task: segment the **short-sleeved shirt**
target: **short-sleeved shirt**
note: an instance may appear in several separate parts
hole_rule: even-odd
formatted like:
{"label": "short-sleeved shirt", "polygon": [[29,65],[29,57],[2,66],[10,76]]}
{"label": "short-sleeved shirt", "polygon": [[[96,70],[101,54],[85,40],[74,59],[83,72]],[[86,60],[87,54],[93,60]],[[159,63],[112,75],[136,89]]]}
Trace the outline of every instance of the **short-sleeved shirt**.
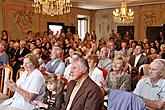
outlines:
{"label": "short-sleeved shirt", "polygon": [[[43,77],[41,72],[37,69],[36,69],[28,76],[27,77],[28,73],[27,71],[26,71],[22,73],[20,77],[17,81],[16,83],[18,87],[19,87],[29,92],[30,93],[38,94],[38,96],[33,100],[38,101],[42,101],[44,97],[45,93],[45,88],[44,84],[45,82],[44,77]],[[29,110],[33,109],[33,105],[29,102],[21,95],[19,93],[15,92],[14,96],[11,98],[13,98],[13,102],[8,106],[17,108],[22,109]]]}
{"label": "short-sleeved shirt", "polygon": [[155,84],[157,85],[152,85],[152,84],[149,77],[148,77],[141,79],[137,84],[137,85],[134,91],[133,92],[133,93],[142,97],[145,98],[152,100],[156,100],[160,99],[164,101],[165,101],[165,79],[161,79]]}

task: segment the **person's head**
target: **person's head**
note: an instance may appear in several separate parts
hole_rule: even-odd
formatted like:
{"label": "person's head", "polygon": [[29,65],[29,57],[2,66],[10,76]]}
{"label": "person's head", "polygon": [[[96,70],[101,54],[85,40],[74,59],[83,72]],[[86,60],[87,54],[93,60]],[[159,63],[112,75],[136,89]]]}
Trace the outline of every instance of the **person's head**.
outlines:
{"label": "person's head", "polygon": [[103,57],[107,57],[108,55],[108,49],[106,47],[102,47],[100,51],[100,56]]}
{"label": "person's head", "polygon": [[71,44],[70,43],[69,39],[65,39],[65,44],[67,45]]}
{"label": "person's head", "polygon": [[38,48],[37,48],[35,49],[34,49],[32,53],[36,56],[37,59],[40,59],[42,55],[42,51]]}
{"label": "person's head", "polygon": [[163,36],[163,32],[161,30],[159,34],[161,36]]}
{"label": "person's head", "polygon": [[71,56],[71,63],[75,61],[80,59],[81,57],[82,59],[82,54],[80,52],[76,51],[74,51]]}
{"label": "person's head", "polygon": [[165,71],[165,63],[163,61],[159,60],[153,60],[155,61],[151,62],[149,72],[149,78],[151,79],[151,83],[153,81],[157,81],[161,78],[162,78]]}
{"label": "person's head", "polygon": [[0,53],[4,52],[5,48],[0,42]]}
{"label": "person's head", "polygon": [[19,49],[19,44],[20,43],[16,42],[14,44],[14,49],[17,50]]}
{"label": "person's head", "polygon": [[15,41],[13,40],[12,39],[9,43],[9,47],[11,48],[15,47],[14,46]]}
{"label": "person's head", "polygon": [[51,91],[53,91],[59,93],[61,91],[63,91],[65,83],[64,85],[64,81],[59,78],[58,78],[56,74],[51,74],[46,77],[46,82],[45,82],[48,90]]}
{"label": "person's head", "polygon": [[32,31],[28,31],[27,33],[29,38],[32,39],[33,37],[33,32]]}
{"label": "person's head", "polygon": [[156,54],[157,52],[156,48],[152,47],[150,49],[150,53],[152,54]]}
{"label": "person's head", "polygon": [[6,30],[2,30],[2,36],[8,36],[8,32]]}
{"label": "person's head", "polygon": [[62,51],[60,47],[58,47],[54,46],[52,49],[51,55],[51,59],[54,60],[57,58],[60,58],[62,53]]}
{"label": "person's head", "polygon": [[115,49],[115,45],[114,42],[109,41],[108,43],[107,41],[107,48],[110,50],[114,50]]}
{"label": "person's head", "polygon": [[126,36],[130,35],[129,34],[129,31],[126,31]]}
{"label": "person's head", "polygon": [[81,59],[75,61],[72,63],[71,72],[73,80],[80,82],[81,81],[86,78],[89,72],[89,66],[87,60],[83,58],[79,58]]}
{"label": "person's head", "polygon": [[93,68],[97,66],[99,60],[98,59],[97,55],[96,54],[92,54],[88,56],[87,61],[88,59],[89,68]]}
{"label": "person's head", "polygon": [[148,43],[149,42],[147,38],[145,38],[143,42],[146,43]]}
{"label": "person's head", "polygon": [[136,46],[134,50],[135,55],[140,55],[142,52],[142,45],[136,45]]}
{"label": "person's head", "polygon": [[29,71],[30,70],[34,70],[34,69],[39,67],[38,61],[35,55],[31,54],[27,54],[24,58],[23,62],[23,66],[25,69],[25,70]]}
{"label": "person's head", "polygon": [[92,43],[91,46],[92,51],[97,51],[97,44],[96,43]]}
{"label": "person's head", "polygon": [[41,46],[42,43],[40,39],[37,39],[36,42],[37,46]]}
{"label": "person's head", "polygon": [[127,43],[123,41],[121,44],[122,49],[126,49],[127,45]]}
{"label": "person's head", "polygon": [[137,44],[137,41],[133,41],[131,45],[132,48],[135,48]]}
{"label": "person's head", "polygon": [[119,56],[117,57],[115,57],[113,61],[112,68],[114,71],[121,71],[126,65],[126,63],[123,57]]}
{"label": "person's head", "polygon": [[160,51],[163,52],[165,52],[165,44],[162,44],[160,47]]}
{"label": "person's head", "polygon": [[37,47],[35,43],[31,43],[30,46],[30,50],[32,53],[35,48],[36,50],[36,46]]}
{"label": "person's head", "polygon": [[144,43],[143,46],[144,49],[149,49],[149,43]]}
{"label": "person's head", "polygon": [[69,56],[73,56],[72,55],[74,51],[74,48],[70,48],[69,51]]}
{"label": "person's head", "polygon": [[26,46],[26,41],[24,40],[20,40],[20,48],[25,48]]}

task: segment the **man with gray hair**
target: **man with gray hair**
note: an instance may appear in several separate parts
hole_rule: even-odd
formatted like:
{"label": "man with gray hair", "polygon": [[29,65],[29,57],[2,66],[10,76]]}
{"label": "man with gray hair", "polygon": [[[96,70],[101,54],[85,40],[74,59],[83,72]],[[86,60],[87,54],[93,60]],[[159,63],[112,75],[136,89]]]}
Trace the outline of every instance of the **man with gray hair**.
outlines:
{"label": "man with gray hair", "polygon": [[65,69],[64,76],[68,81],[72,80],[71,70],[72,64],[73,62],[80,59],[81,57],[82,59],[82,54],[80,52],[76,51],[75,50],[71,56],[71,62]]}
{"label": "man with gray hair", "polygon": [[106,47],[102,47],[100,53],[100,57],[101,57],[98,64],[98,67],[101,67],[107,70],[108,73],[110,73],[112,66],[112,60],[108,58],[108,48]]}
{"label": "man with gray hair", "polygon": [[58,76],[62,76],[64,73],[65,68],[65,64],[61,59],[62,51],[60,47],[55,46],[52,48],[51,57],[51,61],[50,61],[46,64],[44,68],[45,68],[47,74],[56,74]]}
{"label": "man with gray hair", "polygon": [[8,64],[9,62],[9,58],[6,52],[5,53],[5,48],[0,42],[0,78],[2,74],[2,70],[3,66]]}
{"label": "man with gray hair", "polygon": [[165,79],[162,78],[165,71],[165,62],[164,62],[160,60],[154,60],[150,65],[149,76],[142,79],[138,82],[135,89],[133,93],[137,95],[138,95],[143,98],[146,104],[147,108],[147,109],[152,110],[164,110],[165,108]]}
{"label": "man with gray hair", "polygon": [[80,59],[73,62],[72,65],[71,69],[72,77],[73,81],[72,79],[67,86],[66,100],[65,107],[64,106],[63,110],[101,110],[102,100],[101,91],[99,86],[88,76],[89,72],[89,66],[87,60],[83,58],[80,58]]}

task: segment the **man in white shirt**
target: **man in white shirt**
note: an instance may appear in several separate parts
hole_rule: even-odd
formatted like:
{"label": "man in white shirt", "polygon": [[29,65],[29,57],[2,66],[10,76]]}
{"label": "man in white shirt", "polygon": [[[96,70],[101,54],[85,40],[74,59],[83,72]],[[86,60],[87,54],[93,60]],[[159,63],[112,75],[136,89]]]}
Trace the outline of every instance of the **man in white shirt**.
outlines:
{"label": "man in white shirt", "polygon": [[133,68],[132,71],[132,90],[134,90],[134,88],[135,88],[138,81],[138,71],[139,67],[143,64],[149,64],[149,58],[146,56],[142,54],[142,46],[141,45],[137,45],[134,50],[134,54],[130,56],[129,63],[129,65],[130,63]]}
{"label": "man in white shirt", "polygon": [[148,110],[158,110],[158,109],[160,110],[165,109],[165,79],[162,78],[163,75],[165,71],[165,62],[158,60],[153,61],[150,65],[149,76],[142,79],[138,82],[136,87],[133,93],[137,95],[138,95],[143,98],[146,103],[147,107],[151,109]]}

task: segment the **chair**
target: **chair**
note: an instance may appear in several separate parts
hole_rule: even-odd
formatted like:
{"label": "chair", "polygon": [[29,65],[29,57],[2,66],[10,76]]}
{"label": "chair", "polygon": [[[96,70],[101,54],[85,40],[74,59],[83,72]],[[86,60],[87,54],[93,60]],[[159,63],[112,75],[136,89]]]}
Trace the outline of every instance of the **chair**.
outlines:
{"label": "chair", "polygon": [[126,63],[126,65],[123,70],[123,72],[126,72],[130,75],[130,79],[132,79],[132,66],[128,63]]}
{"label": "chair", "polygon": [[18,80],[20,76],[25,70],[24,68],[20,68],[17,72],[16,76],[16,80]]}
{"label": "chair", "polygon": [[149,64],[144,64],[140,66],[138,72],[138,79],[139,81],[142,77],[142,73],[144,73],[143,77],[144,76],[147,76],[149,73]]}
{"label": "chair", "polygon": [[60,79],[63,80],[65,85],[69,84],[68,83],[68,81],[65,77],[61,76]]}
{"label": "chair", "polygon": [[101,67],[97,67],[102,71],[103,75],[105,81],[108,73],[107,70]]}
{"label": "chair", "polygon": [[10,80],[12,80],[13,72],[12,66],[11,68],[9,65],[5,65],[2,70],[1,84],[0,87],[0,92],[8,96],[10,96],[10,90],[6,87],[5,82],[5,81]]}

